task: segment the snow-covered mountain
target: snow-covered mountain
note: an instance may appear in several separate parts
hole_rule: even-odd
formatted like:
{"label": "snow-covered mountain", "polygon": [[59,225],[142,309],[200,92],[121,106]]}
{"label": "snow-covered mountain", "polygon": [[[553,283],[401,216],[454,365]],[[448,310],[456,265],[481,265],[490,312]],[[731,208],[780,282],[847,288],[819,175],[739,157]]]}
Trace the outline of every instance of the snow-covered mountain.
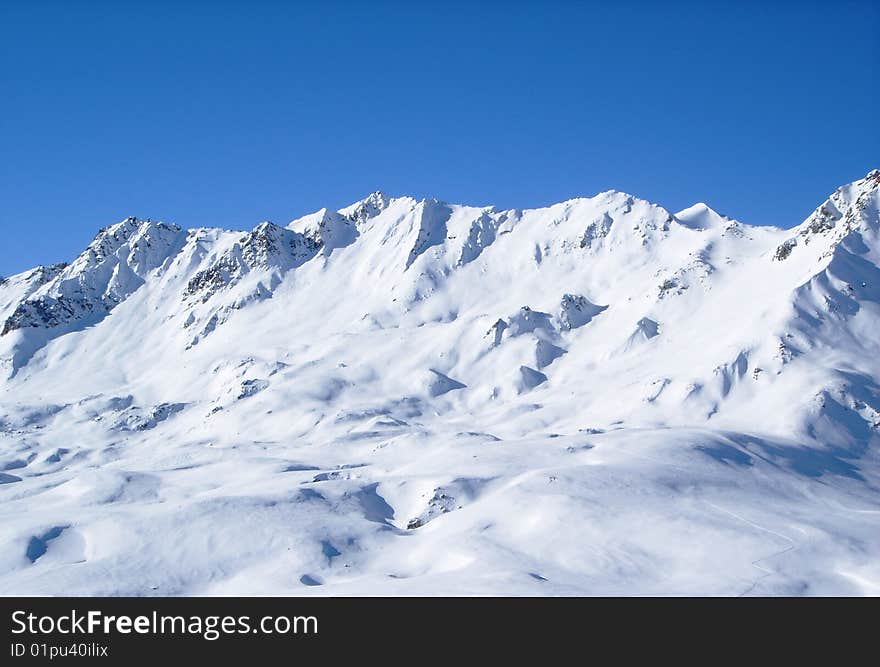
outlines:
{"label": "snow-covered mountain", "polygon": [[41,267],[0,281],[0,593],[202,594],[777,594],[880,594],[880,170],[834,192],[804,223],[792,228],[752,227],[697,204],[678,213],[614,190],[540,209],[502,210],[375,194],[340,211],[320,210],[282,227],[265,221],[248,232],[192,228],[132,218],[103,229],[71,264]]}

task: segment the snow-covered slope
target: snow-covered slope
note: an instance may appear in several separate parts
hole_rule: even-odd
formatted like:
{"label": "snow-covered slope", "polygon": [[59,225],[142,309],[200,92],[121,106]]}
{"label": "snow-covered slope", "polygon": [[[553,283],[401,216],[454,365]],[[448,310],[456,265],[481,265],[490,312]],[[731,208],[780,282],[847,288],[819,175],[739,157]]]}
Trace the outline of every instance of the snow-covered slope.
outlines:
{"label": "snow-covered slope", "polygon": [[375,194],[338,212],[324,209],[282,227],[266,222],[247,232],[193,229],[131,218],[103,230],[70,265],[43,267],[0,281],[0,593],[194,594],[198,593],[427,594],[852,594],[880,592],[880,468],[877,457],[880,400],[880,171],[836,191],[799,227],[751,227],[698,204],[676,214],[626,193],[611,191],[538,209],[505,211]]}

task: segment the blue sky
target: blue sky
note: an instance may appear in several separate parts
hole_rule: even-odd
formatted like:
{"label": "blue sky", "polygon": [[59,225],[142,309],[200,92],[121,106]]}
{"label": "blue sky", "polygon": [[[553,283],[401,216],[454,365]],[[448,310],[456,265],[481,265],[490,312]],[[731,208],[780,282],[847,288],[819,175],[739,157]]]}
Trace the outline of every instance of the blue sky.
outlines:
{"label": "blue sky", "polygon": [[789,225],[799,222],[837,185],[860,177],[880,163],[880,133],[877,126],[880,11],[870,3],[615,3],[561,2],[414,3],[146,2],[0,2],[0,275],[74,257],[100,227],[130,215],[173,221],[185,226],[214,225],[247,229],[265,218],[282,223],[323,206],[339,208],[377,189],[466,203],[528,208],[612,188],[628,191],[677,210],[699,200],[748,223]]}

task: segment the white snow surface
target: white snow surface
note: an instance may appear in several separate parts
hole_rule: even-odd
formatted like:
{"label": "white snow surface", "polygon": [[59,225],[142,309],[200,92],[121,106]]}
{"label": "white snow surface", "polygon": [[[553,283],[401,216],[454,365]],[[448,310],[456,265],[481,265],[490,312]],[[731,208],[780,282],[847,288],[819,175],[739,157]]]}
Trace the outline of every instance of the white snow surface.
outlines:
{"label": "white snow surface", "polygon": [[131,595],[865,595],[880,594],[880,171],[833,193],[805,222],[792,228],[750,227],[697,204],[679,213],[615,190],[534,210],[502,210],[375,194],[338,212],[324,209],[283,226],[264,222],[249,232],[195,229],[131,218],[105,229],[69,266],[41,267],[0,281],[0,594]]}

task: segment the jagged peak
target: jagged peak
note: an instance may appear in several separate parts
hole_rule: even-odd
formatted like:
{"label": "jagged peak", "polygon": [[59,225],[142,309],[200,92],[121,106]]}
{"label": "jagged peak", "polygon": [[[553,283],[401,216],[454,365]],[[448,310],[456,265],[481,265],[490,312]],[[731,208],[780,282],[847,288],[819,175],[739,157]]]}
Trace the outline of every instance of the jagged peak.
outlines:
{"label": "jagged peak", "polygon": [[327,208],[322,208],[317,211],[292,221],[287,225],[286,229],[299,234],[321,246],[324,255],[328,255],[336,248],[350,245],[358,235],[355,221],[347,217],[340,212],[331,210]]}
{"label": "jagged peak", "polygon": [[878,202],[874,202],[873,209],[869,211],[872,198],[876,199],[880,184],[880,170],[873,169],[864,177],[838,188],[821,204],[813,212],[808,218],[795,229],[796,233],[808,240],[814,235],[833,235],[835,240],[839,240],[850,231],[857,228],[870,228],[876,230],[880,223],[877,212]]}
{"label": "jagged peak", "polygon": [[299,246],[304,245],[309,247],[314,246],[313,242],[298,232],[269,221],[263,221],[241,237],[239,243],[245,255],[253,255],[249,259],[255,262],[268,261],[271,256],[281,253],[296,252]]}
{"label": "jagged peak", "polygon": [[393,199],[383,192],[377,190],[366,197],[338,211],[343,216],[355,222],[363,222],[370,218],[375,217],[389,206]]}
{"label": "jagged peak", "polygon": [[41,285],[57,275],[68,266],[68,262],[60,262],[50,265],[41,265],[34,268],[27,272],[27,279],[36,279]]}
{"label": "jagged peak", "polygon": [[270,221],[263,221],[254,227],[251,231],[246,233],[238,240],[245,254],[252,254],[254,261],[258,261],[276,253],[280,252],[280,247],[284,245],[284,238],[289,236],[291,240],[301,236],[295,232]]}
{"label": "jagged peak", "polygon": [[181,228],[178,225],[149,218],[141,218],[134,216],[129,216],[116,223],[100,228],[96,234],[93,242],[108,237],[118,237],[122,235],[129,236],[144,228],[151,228],[170,229],[178,232]]}
{"label": "jagged peak", "polygon": [[308,233],[313,231],[321,225],[336,220],[340,220],[344,218],[340,212],[324,207],[312,212],[294,219],[286,225],[287,229],[300,233]]}
{"label": "jagged peak", "polygon": [[344,217],[339,212],[325,207],[323,207],[311,215],[312,218],[324,222],[338,220]]}
{"label": "jagged peak", "polygon": [[149,242],[153,233],[157,231],[174,235],[178,234],[183,230],[175,224],[161,221],[154,221],[150,218],[144,219],[131,216],[117,223],[101,228],[97,233],[78,261],[101,261],[113,254],[121,247],[136,237],[140,237]]}
{"label": "jagged peak", "polygon": [[128,217],[119,222],[106,226],[102,227],[98,230],[88,248],[101,246],[109,240],[114,239],[123,242],[139,228],[141,221],[135,217]]}
{"label": "jagged peak", "polygon": [[415,205],[419,205],[424,209],[439,209],[448,210],[466,208],[472,208],[465,205],[455,204],[451,204],[445,201],[435,197],[424,197],[417,201]]}
{"label": "jagged peak", "polygon": [[863,178],[856,182],[866,189],[873,190],[880,188],[880,169],[873,169]]}
{"label": "jagged peak", "polygon": [[837,188],[821,206],[826,206],[830,201],[839,207],[853,204],[861,197],[872,194],[880,188],[880,170],[874,168],[862,178]]}
{"label": "jagged peak", "polygon": [[14,283],[18,284],[23,283],[29,283],[35,286],[41,286],[54,278],[68,266],[68,262],[60,262],[49,265],[39,265],[21,272],[4,276],[0,276],[0,286]]}
{"label": "jagged peak", "polygon": [[275,234],[283,232],[285,228],[271,221],[263,221],[256,225],[248,234],[260,234],[271,233]]}

